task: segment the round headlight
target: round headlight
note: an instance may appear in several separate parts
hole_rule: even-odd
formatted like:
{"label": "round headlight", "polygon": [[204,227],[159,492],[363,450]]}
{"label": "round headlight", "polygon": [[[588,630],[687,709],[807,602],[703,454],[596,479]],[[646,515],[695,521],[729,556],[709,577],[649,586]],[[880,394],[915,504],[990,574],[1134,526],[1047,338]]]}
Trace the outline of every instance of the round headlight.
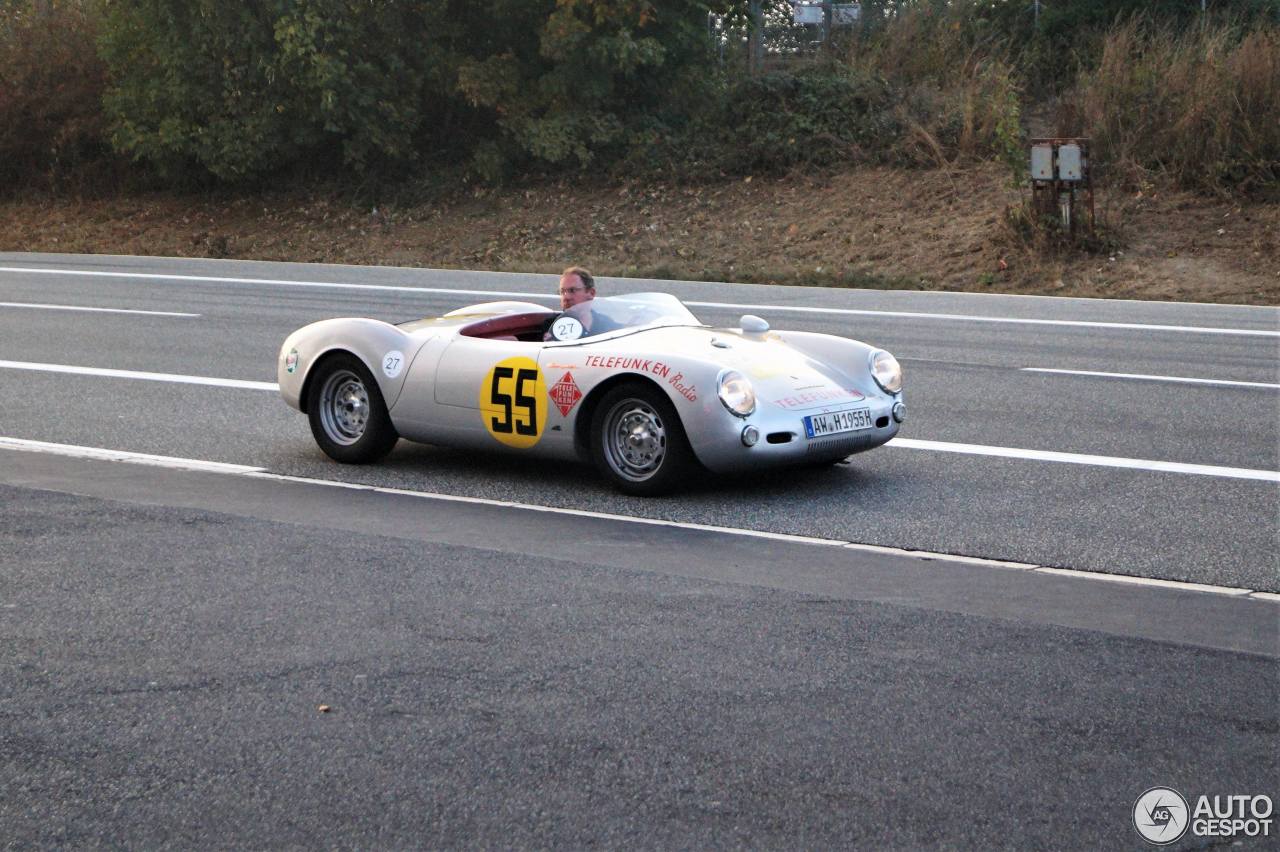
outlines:
{"label": "round headlight", "polygon": [[748,379],[736,371],[732,370],[726,370],[719,375],[718,382],[718,396],[723,405],[733,414],[740,417],[746,417],[754,411],[756,402],[753,386]]}
{"label": "round headlight", "polygon": [[877,383],[887,392],[896,394],[902,390],[902,368],[894,356],[884,350],[876,350],[871,353],[870,360],[870,370]]}

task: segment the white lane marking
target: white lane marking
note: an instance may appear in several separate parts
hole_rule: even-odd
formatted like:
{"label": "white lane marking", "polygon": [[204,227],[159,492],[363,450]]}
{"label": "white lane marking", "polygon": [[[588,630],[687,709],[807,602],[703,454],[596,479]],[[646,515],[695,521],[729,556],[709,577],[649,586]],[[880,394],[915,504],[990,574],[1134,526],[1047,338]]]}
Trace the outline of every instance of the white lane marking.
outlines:
{"label": "white lane marking", "polygon": [[1117,373],[1046,368],[1025,367],[1020,370],[1028,372],[1069,375],[1090,377],[1113,378],[1220,386],[1280,389],[1280,383],[1267,383],[1156,375]]}
{"label": "white lane marking", "polygon": [[1280,601],[1280,595],[1247,589],[1056,568],[919,550],[909,550],[764,531],[614,514],[592,511],[447,494],[416,491],[270,473],[259,467],[45,442],[0,436],[0,449],[47,453],[80,458],[140,464],[175,469],[222,473],[296,484],[338,488],[431,500],[489,506],[630,523],[742,536],[818,546],[831,546],[911,557],[927,561],[942,561],[986,565],[1101,580],[1159,586],[1174,589],[1220,594],[1236,597],[1247,595],[1263,600]]}
{"label": "white lane marking", "polygon": [[[856,549],[862,551],[917,558],[924,561],[928,561],[939,558],[938,553],[885,546],[853,543],[844,546],[849,549]],[[948,554],[945,557],[946,561],[1020,570],[1032,570],[1040,566],[1034,564],[960,555]]]}
{"label": "white lane marking", "polygon": [[236,474],[284,482],[366,491],[440,501],[519,509],[523,510],[735,535],[820,546],[845,546],[849,542],[789,534],[612,514],[588,510],[565,508],[440,493],[416,491],[269,473],[264,468],[225,463],[146,454],[75,445],[60,444],[0,436],[0,449],[39,452],[90,459],[136,463],[176,469]]}
{"label": "white lane marking", "polygon": [[1255,594],[1252,590],[1242,588],[1203,584],[1126,575],[1039,566],[1033,569],[1037,572],[1062,576],[1078,577],[1112,582],[1172,589],[1197,591],[1237,597]]}
{"label": "white lane marking", "polygon": [[1275,471],[1117,457],[946,442],[896,437],[884,446],[944,452],[1120,468],[1253,480],[1280,482],[1280,472]]}
{"label": "white lane marking", "polygon": [[[847,316],[865,316],[973,322],[1192,333],[1245,336],[1280,337],[1280,330],[1249,329],[1092,321],[1055,320],[901,311],[829,308],[783,305],[687,301],[687,306],[806,313]],[[251,278],[148,273],[135,273],[14,267],[0,267],[0,272],[158,280],[248,284],[278,286],[385,291],[407,293],[495,296],[553,300],[558,296],[537,292],[463,289]]]}
{"label": "white lane marking", "polygon": [[57,373],[166,382],[269,391],[279,391],[278,383],[199,376],[101,368],[46,363],[0,360],[0,368],[40,371]]}
{"label": "white lane marking", "polygon": [[[943,452],[1100,466],[1219,477],[1280,482],[1280,472],[1274,471],[1071,453],[934,441],[896,437],[885,446]],[[97,368],[68,365],[0,360],[0,368],[21,369],[59,373],[180,383],[278,392],[279,387],[276,383],[197,376]]]}
{"label": "white lane marking", "polygon": [[199,318],[200,314],[195,313],[156,311],[137,309],[126,309],[38,303],[0,302],[0,308],[36,309],[104,313],[129,314],[189,318]]}
{"label": "white lane marking", "polygon": [[1280,337],[1280,330],[1266,330],[1113,322],[1039,319],[882,310],[828,308],[780,305],[723,303],[687,301],[685,305],[699,307],[712,307],[769,311],[787,311],[839,315],[849,315],[972,322],[1135,330],[1249,336]]}
{"label": "white lane marking", "polygon": [[404,293],[459,295],[483,295],[558,300],[558,295],[517,291],[483,290],[352,283],[339,282],[299,281],[293,280],[147,273],[130,273],[78,270],[57,270],[36,268],[0,267],[0,272],[9,272],[118,278],[133,279],[245,284],[328,289],[342,289]]}
{"label": "white lane marking", "polygon": [[719,533],[822,546],[846,546],[849,542],[773,532],[622,515],[585,510],[431,492],[424,492],[262,472],[249,474],[256,478],[368,491],[392,495],[405,496],[449,502],[484,505],[631,523]]}
{"label": "white lane marking", "polygon": [[255,473],[264,469],[258,467],[194,459],[156,455],[128,451],[54,443],[0,436],[0,449],[35,452],[87,459],[124,462],[175,469],[237,474]]}

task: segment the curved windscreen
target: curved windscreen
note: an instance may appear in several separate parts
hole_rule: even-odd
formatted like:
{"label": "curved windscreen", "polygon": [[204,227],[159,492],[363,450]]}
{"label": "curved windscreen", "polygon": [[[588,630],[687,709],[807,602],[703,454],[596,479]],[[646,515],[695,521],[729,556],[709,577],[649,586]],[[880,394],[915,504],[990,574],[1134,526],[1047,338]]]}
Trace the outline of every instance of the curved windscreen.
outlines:
{"label": "curved windscreen", "polygon": [[563,315],[578,318],[586,328],[584,336],[593,336],[618,330],[660,326],[698,326],[702,323],[673,295],[662,293],[639,293],[619,296],[601,297],[574,305],[565,311]]}

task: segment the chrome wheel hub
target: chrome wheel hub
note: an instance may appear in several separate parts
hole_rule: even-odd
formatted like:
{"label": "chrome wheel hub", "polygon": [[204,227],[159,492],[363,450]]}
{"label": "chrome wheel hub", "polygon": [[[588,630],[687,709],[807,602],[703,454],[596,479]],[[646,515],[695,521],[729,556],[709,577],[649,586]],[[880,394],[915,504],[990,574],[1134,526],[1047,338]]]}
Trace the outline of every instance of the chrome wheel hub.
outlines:
{"label": "chrome wheel hub", "polygon": [[320,416],[326,435],[337,444],[353,445],[364,434],[369,414],[369,400],[368,391],[360,377],[348,370],[338,370],[327,378],[321,390]]}
{"label": "chrome wheel hub", "polygon": [[612,409],[605,421],[604,442],[607,460],[615,472],[629,480],[642,481],[654,475],[661,466],[666,453],[667,435],[661,416],[644,401],[632,399],[621,402]]}

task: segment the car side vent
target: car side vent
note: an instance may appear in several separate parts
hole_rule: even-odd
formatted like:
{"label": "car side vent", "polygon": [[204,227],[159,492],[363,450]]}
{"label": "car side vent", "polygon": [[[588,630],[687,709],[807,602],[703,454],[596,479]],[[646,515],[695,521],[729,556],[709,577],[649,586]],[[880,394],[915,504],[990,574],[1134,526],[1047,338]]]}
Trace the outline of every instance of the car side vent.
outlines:
{"label": "car side vent", "polygon": [[887,416],[882,416],[877,419],[875,424],[877,428],[884,428],[888,426],[890,418]]}
{"label": "car side vent", "polygon": [[791,442],[795,436],[789,432],[774,432],[767,435],[766,439],[769,444],[781,444]]}

